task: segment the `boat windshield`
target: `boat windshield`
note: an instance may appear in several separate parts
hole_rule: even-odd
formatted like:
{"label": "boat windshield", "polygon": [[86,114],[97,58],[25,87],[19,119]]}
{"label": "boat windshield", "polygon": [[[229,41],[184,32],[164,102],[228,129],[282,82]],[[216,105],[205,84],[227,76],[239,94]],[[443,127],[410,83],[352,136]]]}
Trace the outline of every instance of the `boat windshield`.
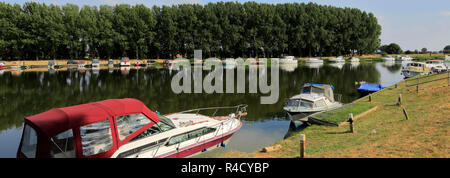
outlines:
{"label": "boat windshield", "polygon": [[308,108],[312,108],[313,106],[313,102],[306,100],[301,100],[300,105],[302,107]]}
{"label": "boat windshield", "polygon": [[158,115],[161,120],[157,124],[160,126],[161,130],[165,131],[175,128],[175,126],[172,121],[168,118],[160,115]]}
{"label": "boat windshield", "polygon": [[409,66],[414,67],[422,67],[423,65],[419,63],[410,63]]}
{"label": "boat windshield", "polygon": [[294,107],[300,106],[299,105],[300,100],[296,99],[292,99],[294,100],[289,100],[287,106],[291,106]]}

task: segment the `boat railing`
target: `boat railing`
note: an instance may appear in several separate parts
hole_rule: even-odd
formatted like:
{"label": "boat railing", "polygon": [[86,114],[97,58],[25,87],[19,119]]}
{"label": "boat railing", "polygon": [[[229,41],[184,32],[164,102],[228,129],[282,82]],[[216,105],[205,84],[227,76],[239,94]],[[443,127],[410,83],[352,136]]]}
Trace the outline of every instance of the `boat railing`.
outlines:
{"label": "boat railing", "polygon": [[210,111],[214,110],[214,113],[211,115],[209,116],[215,117],[217,113],[219,110],[232,109],[236,109],[235,113],[238,114],[239,114],[239,111],[241,115],[247,113],[246,108],[249,106],[246,104],[238,104],[240,105],[233,106],[215,107],[200,108],[183,111],[179,112],[180,113],[193,113],[198,114],[202,111]]}
{"label": "boat railing", "polygon": [[340,94],[334,93],[335,102],[336,101],[340,103],[342,102],[342,94]]}

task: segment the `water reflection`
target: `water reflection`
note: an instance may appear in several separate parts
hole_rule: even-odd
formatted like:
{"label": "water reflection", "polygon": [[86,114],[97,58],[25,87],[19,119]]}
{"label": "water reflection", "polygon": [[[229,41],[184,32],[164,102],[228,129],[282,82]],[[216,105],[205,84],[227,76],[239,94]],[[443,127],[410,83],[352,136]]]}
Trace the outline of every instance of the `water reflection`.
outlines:
{"label": "water reflection", "polygon": [[[279,73],[279,100],[275,104],[267,105],[260,104],[260,97],[269,95],[258,92],[259,93],[215,93],[211,94],[201,93],[186,93],[176,94],[171,91],[171,79],[178,72],[167,68],[161,69],[143,67],[138,70],[130,67],[101,69],[97,70],[85,69],[80,71],[76,68],[70,69],[47,69],[37,72],[20,72],[17,78],[17,70],[4,71],[0,77],[0,96],[3,102],[0,103],[0,131],[18,132],[14,134],[0,134],[0,140],[6,140],[1,137],[15,137],[7,140],[19,140],[23,118],[32,115],[57,107],[61,107],[114,98],[135,98],[141,100],[152,110],[157,110],[163,114],[196,108],[215,106],[231,106],[243,103],[248,104],[248,115],[241,130],[230,140],[229,148],[241,151],[251,151],[275,142],[285,137],[290,123],[282,109],[285,99],[299,93],[304,83],[326,83],[334,85],[336,93],[341,93],[343,102],[350,102],[361,96],[356,90],[358,82],[364,81],[374,83],[390,83],[401,79],[399,66],[395,65],[390,67],[383,65],[385,63],[362,63],[355,67],[349,63],[339,67],[328,64],[313,67],[300,64],[289,66],[280,65],[282,72]],[[249,81],[256,80],[248,77],[249,72],[255,72],[257,68],[249,67],[246,71],[246,92],[248,92]],[[236,69],[227,69],[223,77],[230,72],[234,72],[235,84],[237,83]],[[265,70],[262,74],[269,78],[271,70]],[[202,71],[203,79],[212,71]],[[13,153],[16,151],[6,150]],[[3,147],[0,152],[4,152]]]}

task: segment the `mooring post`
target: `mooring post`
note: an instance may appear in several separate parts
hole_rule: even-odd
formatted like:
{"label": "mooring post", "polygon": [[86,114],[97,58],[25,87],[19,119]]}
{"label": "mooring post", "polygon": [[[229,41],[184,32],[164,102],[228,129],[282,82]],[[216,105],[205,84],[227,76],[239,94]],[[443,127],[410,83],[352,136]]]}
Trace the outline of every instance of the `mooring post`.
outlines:
{"label": "mooring post", "polygon": [[399,94],[398,96],[398,100],[397,105],[400,106],[401,106],[402,102],[402,94]]}
{"label": "mooring post", "polygon": [[395,85],[395,88],[397,88],[397,82]]}
{"label": "mooring post", "polygon": [[406,119],[407,121],[409,119],[406,109],[402,107],[402,109]]}
{"label": "mooring post", "polygon": [[372,96],[369,92],[369,102],[372,102]]}
{"label": "mooring post", "polygon": [[350,132],[353,133],[355,132],[353,122],[353,113],[349,113],[348,117],[348,121],[350,126]]}
{"label": "mooring post", "polygon": [[305,156],[305,150],[306,142],[306,138],[305,134],[300,134],[300,158],[304,158]]}

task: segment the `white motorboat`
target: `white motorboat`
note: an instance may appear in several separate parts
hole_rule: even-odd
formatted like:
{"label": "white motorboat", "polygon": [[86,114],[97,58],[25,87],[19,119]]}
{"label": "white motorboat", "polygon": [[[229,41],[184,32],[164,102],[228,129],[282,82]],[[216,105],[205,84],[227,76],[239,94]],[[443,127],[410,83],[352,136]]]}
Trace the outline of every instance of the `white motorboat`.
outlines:
{"label": "white motorboat", "polygon": [[439,73],[447,71],[447,66],[445,65],[443,60],[429,60],[424,63],[430,68],[432,72]]}
{"label": "white motorboat", "polygon": [[283,58],[279,59],[279,64],[297,64],[298,62],[298,60],[293,56],[286,56]]}
{"label": "white motorboat", "polygon": [[340,63],[345,62],[345,58],[344,60],[343,56],[341,56],[334,58],[328,60],[331,62]]}
{"label": "white motorboat", "polygon": [[381,58],[385,61],[395,61],[395,58],[392,56],[388,56]]}
{"label": "white motorboat", "polygon": [[400,61],[411,61],[414,59],[409,56],[397,56],[397,60]]}
{"label": "white motorboat", "polygon": [[305,61],[307,63],[323,63],[323,60],[319,57],[315,58],[310,58]]}
{"label": "white motorboat", "polygon": [[337,108],[342,106],[342,104],[336,101],[335,102],[333,90],[335,88],[331,85],[323,84],[312,84],[308,83],[303,86],[301,93],[290,98],[287,104],[283,109],[289,113],[306,113],[308,114],[328,110]]}
{"label": "white motorboat", "polygon": [[357,63],[358,62],[359,64],[360,60],[360,59],[356,57],[353,57],[347,60],[352,63]]}
{"label": "white motorboat", "polygon": [[[197,109],[165,115],[161,115],[150,110],[141,102],[135,99],[112,99],[62,108],[57,108],[32,116],[25,118],[23,133],[17,152],[17,158],[38,158],[42,157],[61,158],[98,158],[102,157],[123,158],[177,158],[188,157],[220,146],[224,147],[227,140],[242,127],[241,118],[246,116],[246,105],[240,105],[232,107],[222,107]],[[200,114],[203,110],[216,111],[220,109],[229,109],[229,114],[221,116],[209,115]]]}
{"label": "white motorboat", "polygon": [[130,61],[128,57],[122,57],[120,61],[120,66],[130,66]]}

